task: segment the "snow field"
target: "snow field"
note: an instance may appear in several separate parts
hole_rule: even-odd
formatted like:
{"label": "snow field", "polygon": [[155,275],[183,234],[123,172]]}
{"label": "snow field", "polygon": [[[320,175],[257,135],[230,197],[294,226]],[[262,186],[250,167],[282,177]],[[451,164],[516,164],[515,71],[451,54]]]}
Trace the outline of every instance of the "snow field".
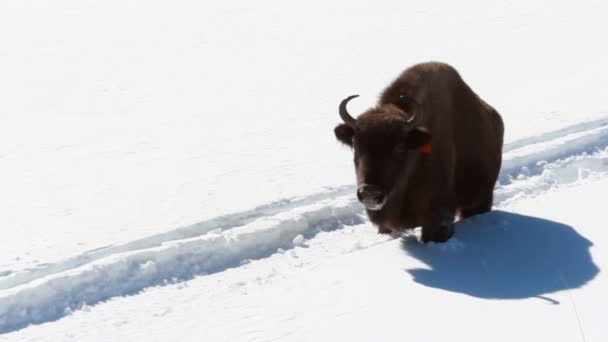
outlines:
{"label": "snow field", "polygon": [[[33,0],[0,2],[0,232],[0,342],[180,341],[433,341],[608,341],[604,312],[608,302],[605,196],[608,191],[606,156],[608,51],[606,43],[608,1],[409,1],[405,0],[313,2],[249,1]],[[361,93],[351,112],[359,114],[374,104],[381,89],[410,64],[433,60],[451,63],[478,94],[499,111],[505,122],[504,166],[495,193],[496,212],[457,223],[456,234],[447,244],[417,244],[417,231],[400,239],[378,235],[354,199],[352,153],[336,142],[331,130],[340,119],[335,110],[341,97]]]}
{"label": "snow field", "polygon": [[[186,280],[240,266],[249,260],[262,258],[294,248],[303,248],[320,232],[332,231],[364,222],[364,212],[353,194],[354,187],[348,186],[300,198],[280,201],[239,213],[228,215],[121,245],[109,246],[67,259],[57,263],[44,265],[31,269],[4,272],[0,280],[0,332],[8,332],[33,324],[55,320],[81,308],[118,296],[133,294],[148,287]],[[536,137],[526,138],[506,145],[500,181],[495,191],[495,203],[500,208],[521,198],[538,195],[545,191],[592,180],[608,173],[608,119],[603,119],[584,124],[580,124]],[[458,234],[453,241],[436,248],[460,248]],[[378,236],[372,239],[371,245],[386,241],[386,237]],[[465,234],[476,234],[476,224],[471,225]]]}

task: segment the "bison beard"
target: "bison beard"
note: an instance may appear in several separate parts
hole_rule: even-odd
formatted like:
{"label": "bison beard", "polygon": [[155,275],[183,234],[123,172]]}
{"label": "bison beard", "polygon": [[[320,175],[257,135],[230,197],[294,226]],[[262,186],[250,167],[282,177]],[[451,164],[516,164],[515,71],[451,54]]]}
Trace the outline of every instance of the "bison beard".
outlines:
{"label": "bison beard", "polygon": [[422,225],[422,241],[446,242],[453,234],[453,224],[456,213],[462,218],[490,211],[492,206],[493,189],[500,169],[504,127],[500,115],[474,93],[450,65],[439,63],[422,63],[407,69],[383,92],[377,106],[368,110],[355,119],[347,111],[347,103],[358,95],[347,97],[339,104],[339,113],[343,123],[334,128],[335,137],[341,142],[353,148],[357,185],[357,197],[365,207],[370,220],[378,227],[380,233],[395,233]]}

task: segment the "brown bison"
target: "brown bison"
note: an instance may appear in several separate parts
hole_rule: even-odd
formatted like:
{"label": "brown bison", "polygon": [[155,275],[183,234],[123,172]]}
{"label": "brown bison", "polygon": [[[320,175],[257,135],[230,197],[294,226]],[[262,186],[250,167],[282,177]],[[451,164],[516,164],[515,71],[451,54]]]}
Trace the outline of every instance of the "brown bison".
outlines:
{"label": "brown bison", "polygon": [[504,127],[499,113],[474,93],[452,66],[440,63],[424,63],[407,68],[382,94],[378,104],[355,119],[347,112],[346,105],[355,95],[344,99],[339,105],[339,115],[344,122],[333,129],[339,141],[353,148],[357,182],[357,197],[364,206],[371,221],[378,226],[379,233],[395,233],[422,225],[422,241],[444,242],[453,235],[453,223],[456,212],[462,218],[490,211],[492,206],[494,186],[500,169]]}

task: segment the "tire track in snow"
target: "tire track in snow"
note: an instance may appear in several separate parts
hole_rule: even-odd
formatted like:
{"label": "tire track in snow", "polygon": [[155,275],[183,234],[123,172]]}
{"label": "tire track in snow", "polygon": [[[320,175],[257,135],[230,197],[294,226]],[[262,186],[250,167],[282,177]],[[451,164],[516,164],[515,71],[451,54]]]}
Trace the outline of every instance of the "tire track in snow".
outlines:
{"label": "tire track in snow", "polygon": [[[105,247],[53,264],[45,265],[35,269],[7,274],[0,278],[0,333],[10,332],[34,324],[56,320],[86,304],[91,305],[113,297],[136,293],[147,287],[161,285],[173,280],[183,280],[239,266],[243,260],[268,257],[281,248],[285,249],[293,247],[293,239],[299,235],[313,237],[318,231],[339,229],[343,224],[362,223],[363,209],[355,199],[353,186],[345,186],[306,197],[280,201],[246,211],[225,216],[120,245]],[[524,195],[546,190],[557,185],[568,184],[595,173],[604,174],[608,172],[608,117],[572,126],[535,137],[526,138],[505,145],[502,168],[495,194],[498,206]]]}

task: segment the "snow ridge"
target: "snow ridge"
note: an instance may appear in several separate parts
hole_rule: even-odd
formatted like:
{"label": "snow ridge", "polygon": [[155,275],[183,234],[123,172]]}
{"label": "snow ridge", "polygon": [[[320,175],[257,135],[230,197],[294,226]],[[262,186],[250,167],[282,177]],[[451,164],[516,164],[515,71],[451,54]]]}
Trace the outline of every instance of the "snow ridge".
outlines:
{"label": "snow ridge", "polygon": [[[149,287],[192,278],[238,266],[245,260],[268,257],[280,249],[287,249],[303,242],[301,235],[306,239],[314,237],[318,232],[339,229],[344,225],[351,225],[363,222],[363,210],[354,196],[354,186],[348,185],[306,197],[283,200],[246,211],[225,216],[120,245],[103,247],[59,262],[21,271],[6,271],[0,277],[0,333],[10,332],[34,324],[56,320],[85,305],[95,304],[113,297],[132,294]],[[579,124],[538,136],[522,139],[505,145],[502,169],[495,192],[495,202],[498,207],[524,196],[532,196],[556,187],[588,180],[608,173],[608,117]]]}
{"label": "snow ridge", "polygon": [[59,318],[73,310],[88,304],[94,304],[112,297],[131,294],[150,286],[161,285],[173,281],[190,279],[197,275],[209,274],[237,266],[245,259],[257,259],[271,255],[280,248],[287,249],[293,247],[295,237],[302,235],[309,238],[320,231],[335,229],[344,224],[354,224],[359,221],[357,214],[363,211],[351,195],[327,199],[273,215],[265,216],[246,224],[226,230],[219,228],[198,236],[164,242],[154,247],[121,251],[69,270],[43,276],[28,283],[0,292],[0,332],[12,331],[33,323],[40,323]]}
{"label": "snow ridge", "polygon": [[328,188],[325,192],[313,194],[303,197],[284,199],[260,206],[253,209],[241,212],[225,215],[191,225],[174,229],[170,231],[118,245],[101,247],[56,263],[41,265],[35,268],[16,271],[6,271],[0,274],[0,290],[7,289],[53,274],[76,268],[81,266],[109,256],[127,252],[156,247],[168,242],[198,237],[218,229],[225,231],[248,224],[259,218],[272,216],[276,214],[317,202],[324,199],[342,196],[352,193],[354,187],[349,185],[335,188]]}
{"label": "snow ridge", "polygon": [[524,138],[504,145],[502,166],[494,194],[494,204],[499,207],[525,196],[533,196],[556,187],[575,184],[588,180],[592,180],[608,174],[608,117],[602,118],[577,124],[536,136]]}
{"label": "snow ridge", "polygon": [[502,184],[508,184],[521,175],[528,176],[542,173],[547,163],[567,158],[574,155],[593,153],[604,148],[608,145],[608,119],[594,121],[597,125],[590,127],[586,130],[581,131],[580,127],[589,127],[583,124],[575,125],[573,129],[564,128],[558,131],[563,134],[554,138],[555,133],[548,133],[538,137],[521,139],[520,141],[528,141],[529,144],[522,145],[517,141],[507,145],[503,153],[503,161],[499,181]]}

